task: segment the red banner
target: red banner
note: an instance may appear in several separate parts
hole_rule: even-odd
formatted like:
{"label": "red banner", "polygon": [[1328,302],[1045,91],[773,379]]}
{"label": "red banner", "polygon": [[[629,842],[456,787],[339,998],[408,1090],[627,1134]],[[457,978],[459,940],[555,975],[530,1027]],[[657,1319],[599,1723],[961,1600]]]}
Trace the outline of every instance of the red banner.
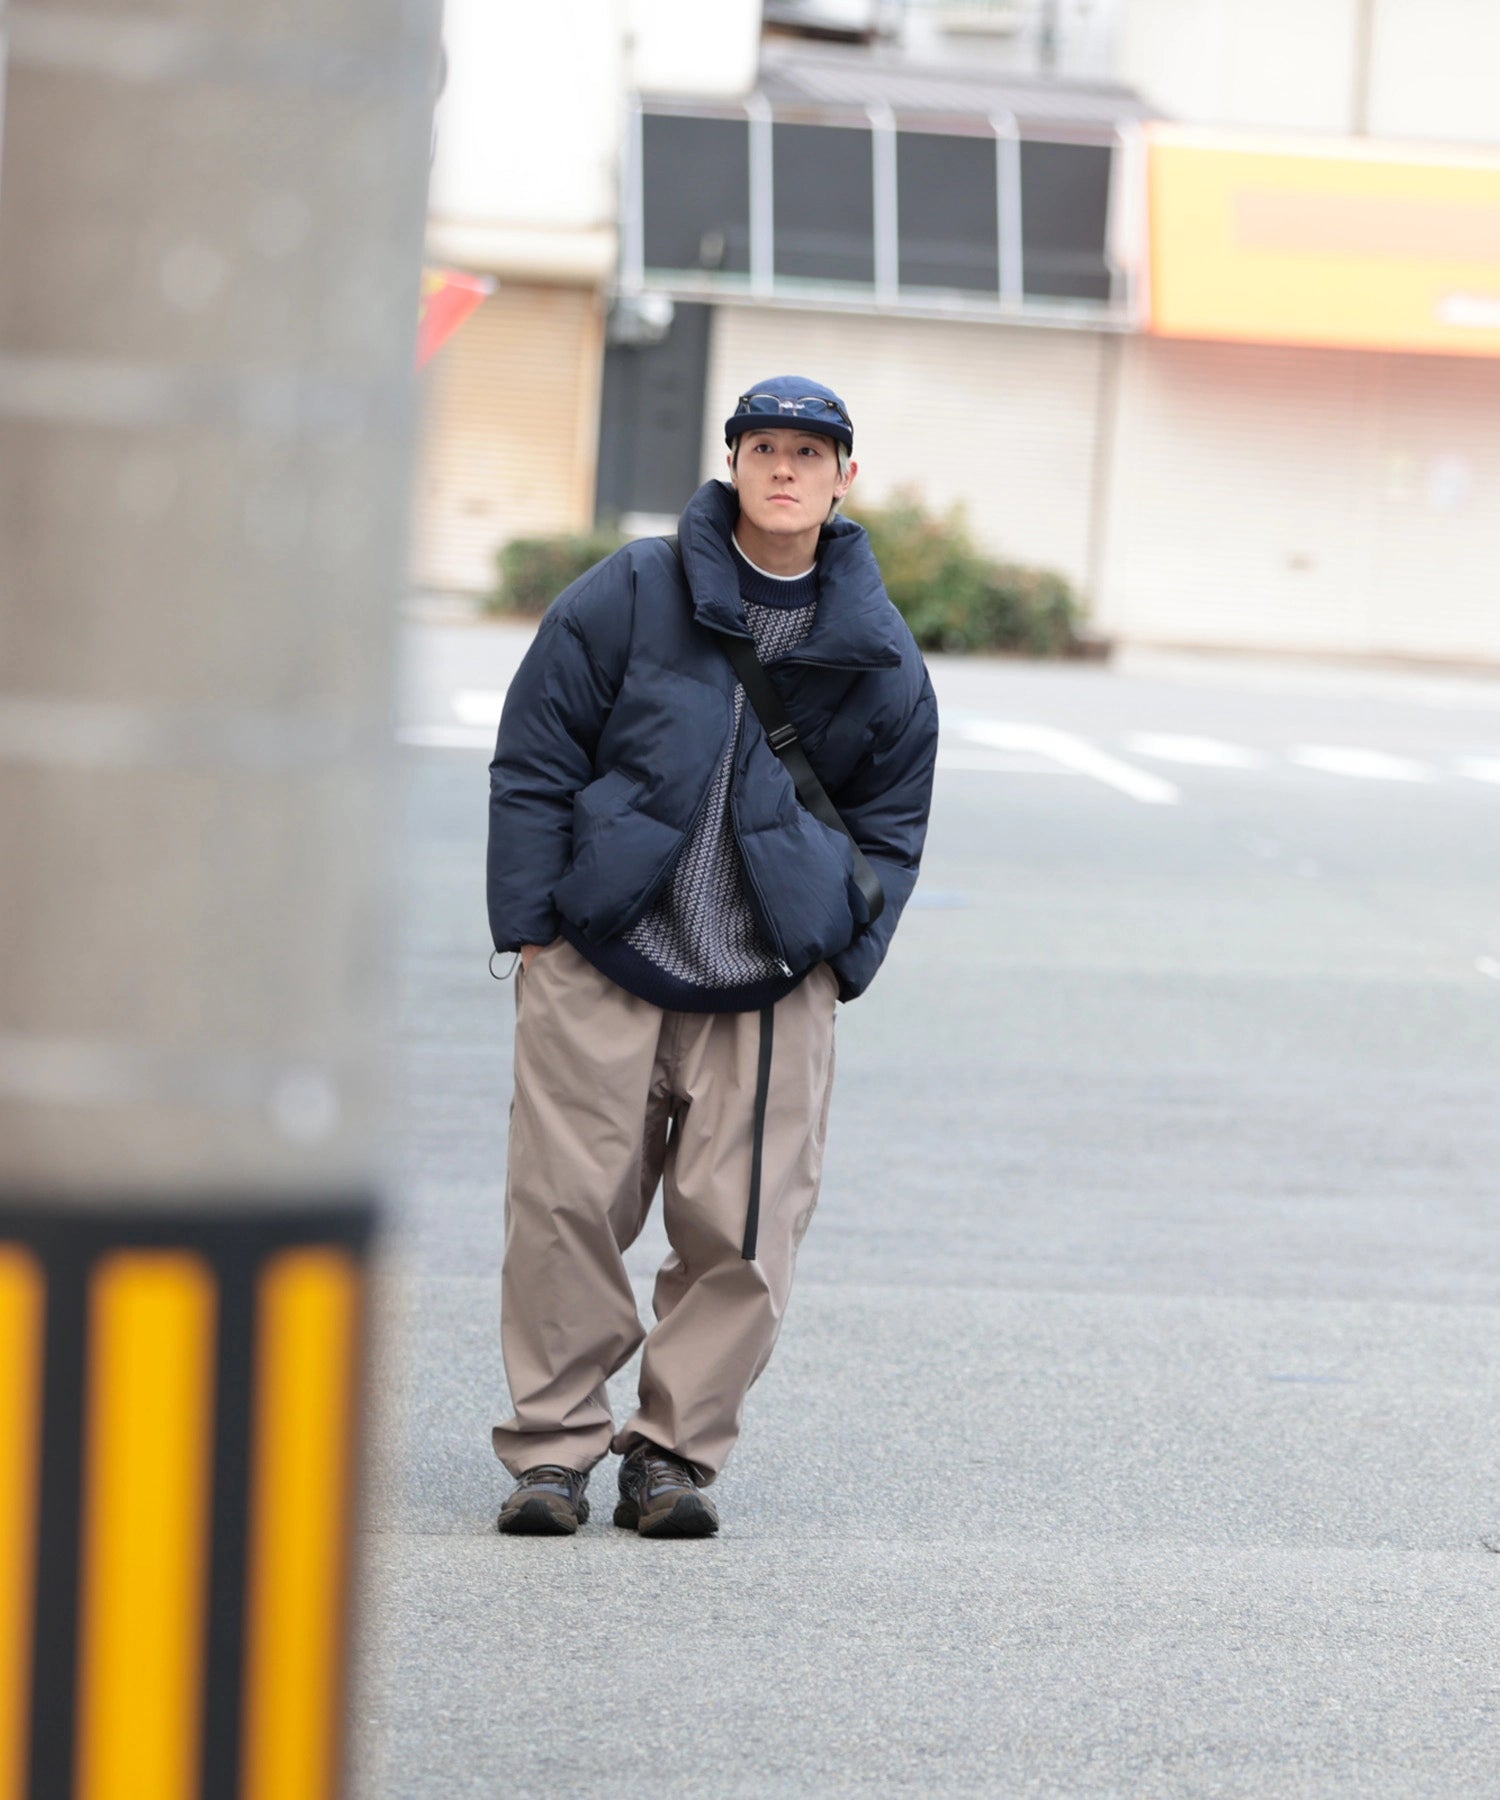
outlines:
{"label": "red banner", "polygon": [[423,272],[415,366],[421,370],[445,342],[496,287],[492,278],[448,269],[428,269]]}

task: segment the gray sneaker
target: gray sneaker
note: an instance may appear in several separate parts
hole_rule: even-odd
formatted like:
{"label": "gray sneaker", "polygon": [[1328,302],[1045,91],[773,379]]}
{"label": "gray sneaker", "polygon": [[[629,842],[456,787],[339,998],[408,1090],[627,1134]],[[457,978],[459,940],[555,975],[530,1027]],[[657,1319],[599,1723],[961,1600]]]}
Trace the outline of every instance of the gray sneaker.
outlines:
{"label": "gray sneaker", "polygon": [[588,1480],[588,1474],[555,1465],[539,1465],[523,1472],[500,1512],[496,1526],[501,1533],[521,1535],[571,1535],[589,1518],[589,1505],[584,1496]]}
{"label": "gray sneaker", "polygon": [[699,1490],[688,1461],[653,1444],[643,1443],[636,1445],[623,1460],[619,1473],[620,1498],[612,1520],[617,1527],[636,1530],[640,1536],[665,1538],[699,1538],[717,1533],[720,1523],[714,1506]]}

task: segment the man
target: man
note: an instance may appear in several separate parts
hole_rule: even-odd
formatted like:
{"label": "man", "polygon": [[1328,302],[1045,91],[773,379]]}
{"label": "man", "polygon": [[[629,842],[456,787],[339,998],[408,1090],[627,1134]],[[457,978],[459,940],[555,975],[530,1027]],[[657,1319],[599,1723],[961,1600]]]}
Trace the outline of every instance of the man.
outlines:
{"label": "man", "polygon": [[[719,1528],[706,1494],[737,1438],[745,1396],[772,1351],[818,1190],[832,1077],[834,1008],[870,985],[916,879],[928,815],[937,728],[934,694],[912,636],[886,595],[863,529],[835,514],[857,471],[849,413],[832,390],[801,377],[777,377],[748,390],[725,425],[731,481],[705,483],[683,512],[678,540],[638,540],[593,568],[553,602],[508,693],[491,772],[488,908],[495,950],[520,952],[502,1298],[502,1347],[515,1415],[492,1433],[496,1453],[517,1481],[498,1519],[502,1533],[572,1533],[588,1516],[588,1472],[611,1449],[623,1455],[614,1523],[652,1537],[700,1537]],[[829,822],[805,806],[730,661],[729,640],[753,644],[838,815]],[[622,1256],[641,1229],[659,1180],[671,1253],[655,1280],[653,1329],[643,1332]],[[604,1386],[644,1341],[638,1409],[617,1428]]]}

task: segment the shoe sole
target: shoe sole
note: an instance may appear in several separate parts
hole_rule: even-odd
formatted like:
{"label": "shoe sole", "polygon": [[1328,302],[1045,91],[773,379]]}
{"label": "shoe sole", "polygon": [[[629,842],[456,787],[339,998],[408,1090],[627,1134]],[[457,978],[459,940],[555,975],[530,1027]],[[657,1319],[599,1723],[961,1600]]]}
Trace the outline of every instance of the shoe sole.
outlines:
{"label": "shoe sole", "polygon": [[665,1512],[649,1513],[643,1518],[635,1502],[622,1500],[615,1509],[614,1524],[623,1529],[634,1529],[640,1536],[656,1538],[701,1538],[713,1535],[719,1530],[718,1518],[705,1502],[695,1494],[682,1494]]}
{"label": "shoe sole", "polygon": [[510,1535],[573,1535],[589,1516],[588,1502],[580,1501],[576,1514],[558,1504],[556,1509],[543,1498],[535,1497],[528,1500],[513,1514],[501,1513],[497,1522],[499,1533]]}

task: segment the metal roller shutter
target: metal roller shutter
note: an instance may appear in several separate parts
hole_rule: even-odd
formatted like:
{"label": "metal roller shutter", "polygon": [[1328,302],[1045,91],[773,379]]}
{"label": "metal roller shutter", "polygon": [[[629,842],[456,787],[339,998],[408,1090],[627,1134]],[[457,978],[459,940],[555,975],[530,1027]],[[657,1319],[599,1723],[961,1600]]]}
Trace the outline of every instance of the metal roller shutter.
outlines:
{"label": "metal roller shutter", "polygon": [[1357,599],[1363,573],[1356,502],[1361,483],[1354,467],[1367,461],[1369,358],[1353,354],[1136,338],[1125,346],[1110,498],[1103,616],[1108,628],[1130,639],[1187,644],[1255,645],[1317,649],[1355,648],[1363,633]]}
{"label": "metal roller shutter", "polygon": [[516,535],[583,529],[591,522],[603,345],[602,306],[592,290],[504,284],[440,351],[425,378],[423,421],[416,482],[413,579],[418,588],[481,592],[493,586],[495,549]]}
{"label": "metal roller shutter", "polygon": [[1147,339],[1126,343],[1110,486],[1101,621],[1122,638],[1138,641],[1345,653],[1500,659],[1500,608],[1493,597],[1500,550],[1500,460],[1492,424],[1500,398],[1500,366],[1489,361]]}
{"label": "metal roller shutter", "polygon": [[1500,363],[1482,358],[1384,357],[1379,466],[1375,472],[1369,618],[1372,646],[1383,653],[1500,662],[1500,445],[1494,426],[1500,411]]}
{"label": "metal roller shutter", "polygon": [[1096,333],[721,305],[716,309],[711,340],[705,437],[705,475],[724,475],[722,424],[746,383],[781,372],[801,373],[827,383],[845,398],[856,424],[857,499],[877,500],[901,487],[914,487],[937,509],[963,502],[977,537],[996,551],[1059,569],[1080,584],[1087,578],[1102,338]]}

